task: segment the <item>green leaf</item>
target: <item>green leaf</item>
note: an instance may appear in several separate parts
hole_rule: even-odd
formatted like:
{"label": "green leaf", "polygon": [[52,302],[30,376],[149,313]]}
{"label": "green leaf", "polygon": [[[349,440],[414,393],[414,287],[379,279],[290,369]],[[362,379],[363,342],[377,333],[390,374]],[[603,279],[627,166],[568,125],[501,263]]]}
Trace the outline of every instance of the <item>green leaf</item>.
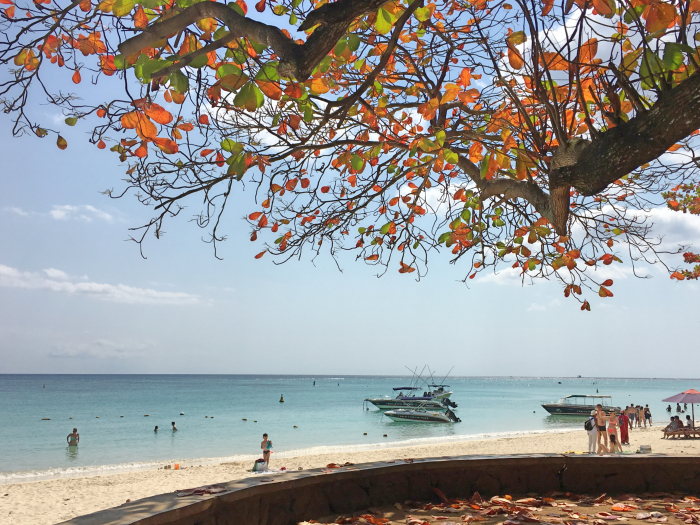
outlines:
{"label": "green leaf", "polygon": [[519,45],[524,43],[527,41],[527,37],[523,31],[513,32],[510,36],[507,37],[507,41],[512,44],[515,45]]}
{"label": "green leaf", "polygon": [[234,104],[236,107],[243,108],[250,112],[254,111],[263,105],[264,101],[264,95],[256,85],[252,82],[248,82],[243,86],[234,99]]}
{"label": "green leaf", "polygon": [[614,228],[612,231],[616,236],[621,234],[623,233],[621,229],[619,228]]}
{"label": "green leaf", "polygon": [[639,20],[642,14],[646,7],[646,5],[641,5],[636,7],[625,12],[624,18],[625,24],[631,24],[635,20]]}
{"label": "green leaf", "polygon": [[200,56],[193,59],[187,66],[192,67],[198,69],[203,67],[207,65],[209,58],[207,54],[205,54]]}
{"label": "green leaf", "polygon": [[286,7],[278,4],[279,5],[275,5],[273,9],[273,13],[276,15],[281,16],[285,14],[290,10]]}
{"label": "green leaf", "polygon": [[237,180],[241,180],[247,168],[245,160],[245,153],[241,153],[234,157],[232,162],[231,162],[227,171],[227,175],[233,175]]}
{"label": "green leaf", "polygon": [[523,238],[521,235],[520,237],[516,237],[513,242],[516,244],[522,244],[523,242]]}
{"label": "green leaf", "polygon": [[462,212],[460,216],[465,223],[469,223],[469,222],[471,218],[471,213],[470,209],[466,208],[462,211]]}
{"label": "green leaf", "polygon": [[124,70],[130,67],[127,62],[124,56],[120,54],[116,54],[118,55],[115,55],[114,60],[115,68],[119,70]]}
{"label": "green leaf", "polygon": [[420,142],[418,146],[425,152],[430,152],[435,150],[439,147],[432,141],[426,138],[425,138],[420,141]]}
{"label": "green leaf", "polygon": [[666,42],[664,50],[663,63],[666,68],[671,71],[674,71],[680,67],[683,63],[683,53],[679,45],[671,42]]}
{"label": "green leaf", "polygon": [[352,52],[356,51],[359,47],[361,43],[361,41],[360,37],[355,34],[351,34],[348,38],[348,46]]}
{"label": "green leaf", "polygon": [[430,9],[426,7],[423,7],[419,8],[414,11],[414,15],[419,22],[424,22],[428,20],[431,16]]}
{"label": "green leaf", "polygon": [[362,68],[365,63],[365,59],[359,59],[361,60],[357,60],[354,64],[354,69],[359,70]]}
{"label": "green leaf", "polygon": [[388,233],[390,229],[393,224],[393,222],[389,222],[382,226],[382,227],[380,230],[381,234],[385,235],[386,234]]}
{"label": "green leaf", "polygon": [[295,26],[297,23],[298,19],[296,14],[292,12],[290,15],[289,20],[289,24],[293,26]]}
{"label": "green leaf", "polygon": [[531,258],[528,262],[528,268],[530,271],[534,271],[535,270],[537,266],[534,260],[532,259]]}
{"label": "green leaf", "polygon": [[[242,16],[246,16],[241,6],[234,2],[230,2],[226,5],[230,8],[235,11]],[[178,0],[179,4],[180,0]]]}
{"label": "green leaf", "polygon": [[451,236],[451,232],[445,232],[438,237],[438,243],[441,244],[447,241]]}
{"label": "green leaf", "polygon": [[279,81],[280,79],[277,70],[278,62],[274,61],[275,62],[269,62],[263,65],[255,76],[255,80],[272,81]]}
{"label": "green leaf", "polygon": [[65,123],[69,126],[75,126],[78,120],[76,117],[69,117],[65,119]]}
{"label": "green leaf", "polygon": [[351,159],[351,165],[354,170],[359,171],[361,170],[364,165],[364,159],[358,155],[354,153]]}
{"label": "green leaf", "polygon": [[189,84],[188,77],[184,75],[181,71],[178,70],[171,73],[169,80],[170,80],[170,86],[178,92],[183,94],[187,92],[189,88]]}
{"label": "green leaf", "polygon": [[536,233],[540,236],[543,237],[551,234],[551,230],[547,227],[545,226],[539,226],[535,228]]}
{"label": "green leaf", "polygon": [[244,148],[243,145],[231,139],[227,138],[222,140],[220,144],[223,150],[234,154],[238,154],[242,152]]}
{"label": "green leaf", "polygon": [[486,176],[488,172],[489,166],[489,161],[490,155],[487,154],[481,162],[480,165],[480,175],[481,179],[485,179]]}
{"label": "green leaf", "polygon": [[455,165],[458,163],[459,159],[459,155],[449,149],[445,148],[443,151],[443,156],[446,162]]}
{"label": "green leaf", "polygon": [[377,19],[375,23],[375,28],[379,34],[384,34],[388,33],[391,29],[392,25],[394,21],[392,16],[385,8],[380,8],[377,15]]}
{"label": "green leaf", "polygon": [[112,8],[112,12],[115,16],[120,17],[124,16],[130,13],[135,6],[135,0],[116,0]]}
{"label": "green leaf", "polygon": [[359,227],[361,228],[358,228],[358,233],[363,234],[367,231],[367,228],[363,227]]}
{"label": "green leaf", "polygon": [[445,130],[441,130],[436,133],[436,141],[439,146],[442,147],[444,143],[446,136]]}

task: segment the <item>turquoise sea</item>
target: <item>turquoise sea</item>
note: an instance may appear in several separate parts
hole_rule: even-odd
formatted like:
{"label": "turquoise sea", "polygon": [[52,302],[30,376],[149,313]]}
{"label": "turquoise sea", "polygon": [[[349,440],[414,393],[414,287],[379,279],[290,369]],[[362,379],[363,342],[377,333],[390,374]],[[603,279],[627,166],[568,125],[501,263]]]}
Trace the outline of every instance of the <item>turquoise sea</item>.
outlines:
{"label": "turquoise sea", "polygon": [[[0,375],[0,442],[4,443],[0,463],[0,483],[144,468],[155,468],[167,463],[198,464],[257,459],[262,434],[267,431],[274,445],[276,464],[282,466],[284,456],[512,435],[582,429],[582,419],[548,415],[539,405],[570,394],[611,394],[614,405],[648,404],[657,423],[668,419],[662,399],[691,388],[700,389],[700,380],[581,378],[475,377],[448,378],[461,422],[453,425],[391,421],[373,407],[367,411],[362,404],[366,397],[392,394],[392,388],[410,382],[410,376],[316,376],[194,375]],[[65,436],[77,426],[81,440],[77,450],[68,449]],[[171,431],[171,421],[176,421],[178,432]]]}

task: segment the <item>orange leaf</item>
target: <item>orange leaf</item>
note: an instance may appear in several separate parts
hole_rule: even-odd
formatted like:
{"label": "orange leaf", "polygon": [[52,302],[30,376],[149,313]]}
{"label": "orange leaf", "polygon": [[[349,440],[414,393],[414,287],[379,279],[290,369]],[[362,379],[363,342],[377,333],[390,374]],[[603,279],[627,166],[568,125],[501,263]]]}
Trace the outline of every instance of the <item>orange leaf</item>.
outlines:
{"label": "orange leaf", "polygon": [[145,12],[140,5],[135,13],[134,12],[133,18],[134,22],[134,26],[140,29],[145,29],[148,25],[149,20],[145,13]]}
{"label": "orange leaf", "polygon": [[304,189],[308,188],[310,184],[310,180],[308,178],[304,178],[302,179],[301,180],[301,185],[303,189]]}
{"label": "orange leaf", "polygon": [[579,54],[579,63],[584,64],[590,64],[595,57],[597,53],[598,46],[598,42],[596,38],[591,38],[581,46]]}
{"label": "orange leaf", "polygon": [[291,97],[289,98],[299,98],[303,95],[303,91],[300,85],[296,83],[289,83],[283,92]]}
{"label": "orange leaf", "polygon": [[524,61],[522,56],[518,49],[511,42],[507,42],[509,63],[512,68],[518,70],[522,68],[524,64]]}
{"label": "orange leaf", "polygon": [[259,219],[259,217],[261,217],[263,213],[261,212],[255,212],[251,214],[248,216],[249,220],[254,221]]}
{"label": "orange leaf", "polygon": [[267,216],[263,214],[259,221],[258,222],[258,226],[259,228],[263,228],[267,226],[268,222]]}
{"label": "orange leaf", "polygon": [[72,78],[73,83],[78,84],[81,82],[81,76],[79,70],[76,70],[73,75]]}
{"label": "orange leaf", "polygon": [[370,256],[365,258],[365,260],[372,261],[376,260],[380,257],[379,256],[378,254],[374,254]]}
{"label": "orange leaf", "polygon": [[145,114],[149,117],[154,121],[162,125],[166,125],[170,123],[173,119],[172,114],[157,104],[153,103],[145,109]]}
{"label": "orange leaf", "polygon": [[178,147],[176,143],[172,140],[167,138],[162,138],[156,137],[152,139],[155,145],[162,151],[166,154],[174,154],[178,152]]}
{"label": "orange leaf", "polygon": [[672,279],[676,279],[680,281],[685,279],[685,277],[681,272],[677,271],[676,271],[672,273],[670,277]]}
{"label": "orange leaf", "polygon": [[275,100],[280,100],[282,93],[282,91],[279,84],[275,82],[272,82],[257,80],[256,83],[262,92],[269,98]]}
{"label": "orange leaf", "polygon": [[265,253],[265,251],[258,253],[255,257],[255,259],[260,259]]}
{"label": "orange leaf", "polygon": [[330,187],[329,186],[325,186],[321,188],[321,192],[324,193],[328,193],[330,191]]}
{"label": "orange leaf", "polygon": [[347,178],[347,179],[349,183],[350,183],[352,187],[355,187],[357,182],[357,178],[356,175],[352,175]]}
{"label": "orange leaf", "polygon": [[209,119],[208,115],[204,114],[206,115],[200,115],[199,119],[198,117],[198,122],[203,125],[209,125]]}
{"label": "orange leaf", "polygon": [[255,7],[257,11],[261,13],[265,11],[265,0],[260,0],[259,2],[255,4]]}
{"label": "orange leaf", "polygon": [[139,158],[143,158],[147,156],[148,154],[147,144],[148,143],[142,142],[140,146],[135,150],[134,155]]}
{"label": "orange leaf", "polygon": [[613,285],[613,280],[611,279],[607,279],[601,284],[604,286],[608,287]]}
{"label": "orange leaf", "polygon": [[674,5],[663,3],[648,5],[643,14],[643,16],[646,20],[645,28],[650,34],[667,28],[676,18],[676,9]]}
{"label": "orange leaf", "polygon": [[100,140],[97,145],[98,149],[105,149],[106,147],[106,145],[104,141],[102,140]]}
{"label": "orange leaf", "polygon": [[328,86],[322,81],[324,80],[319,78],[317,79],[312,79],[304,83],[316,94],[326,94],[329,90]]}

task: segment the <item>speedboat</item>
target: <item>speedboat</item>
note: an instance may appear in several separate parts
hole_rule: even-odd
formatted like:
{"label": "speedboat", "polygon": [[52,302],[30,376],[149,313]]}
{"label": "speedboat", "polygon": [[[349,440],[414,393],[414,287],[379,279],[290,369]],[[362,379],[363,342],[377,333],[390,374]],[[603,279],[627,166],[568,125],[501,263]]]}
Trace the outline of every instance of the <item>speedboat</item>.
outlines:
{"label": "speedboat", "polygon": [[616,407],[612,406],[611,396],[591,395],[570,395],[560,399],[555,403],[547,403],[540,405],[551,414],[556,415],[572,415],[577,416],[590,415],[591,411],[596,409],[597,404],[601,404],[603,411],[614,411],[618,413],[621,411],[620,407]]}
{"label": "speedboat", "polygon": [[[396,387],[392,389],[399,394],[395,397],[386,396],[366,399],[365,400],[380,409],[405,408],[422,407],[430,409],[444,409],[445,407],[456,408],[457,404],[448,399],[454,392],[444,390],[450,385],[429,385],[433,390],[423,392],[423,395],[415,395],[419,392],[417,387]],[[404,391],[408,392],[404,396]]]}
{"label": "speedboat", "polygon": [[444,413],[439,411],[418,407],[419,408],[401,409],[395,409],[387,411],[383,414],[391,419],[398,422],[403,421],[426,422],[445,423],[460,422],[461,420],[448,407]]}

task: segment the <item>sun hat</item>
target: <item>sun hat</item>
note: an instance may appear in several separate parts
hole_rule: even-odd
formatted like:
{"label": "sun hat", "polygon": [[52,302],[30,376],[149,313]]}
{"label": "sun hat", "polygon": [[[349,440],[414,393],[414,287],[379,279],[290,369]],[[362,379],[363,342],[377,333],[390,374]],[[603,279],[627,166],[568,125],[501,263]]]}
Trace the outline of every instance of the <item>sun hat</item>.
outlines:
{"label": "sun hat", "polygon": [[592,410],[591,413],[591,415],[596,415],[597,411],[596,413],[596,410]]}

